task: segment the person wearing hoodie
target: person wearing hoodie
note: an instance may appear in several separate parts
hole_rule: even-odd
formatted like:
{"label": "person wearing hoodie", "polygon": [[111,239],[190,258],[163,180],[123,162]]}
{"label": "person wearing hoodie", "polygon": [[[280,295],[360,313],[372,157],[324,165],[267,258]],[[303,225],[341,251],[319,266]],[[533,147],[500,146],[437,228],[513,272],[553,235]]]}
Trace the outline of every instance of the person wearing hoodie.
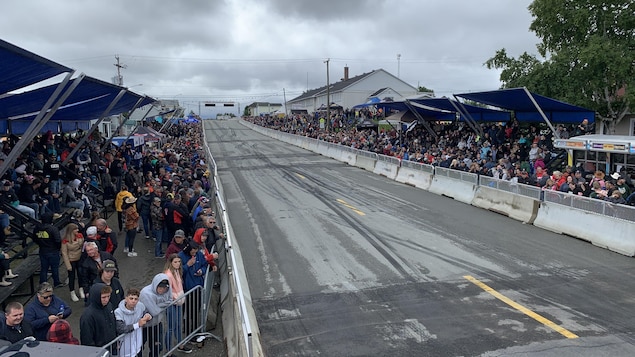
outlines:
{"label": "person wearing hoodie", "polygon": [[[204,287],[205,276],[208,270],[209,266],[197,242],[192,241],[177,255],[181,258],[183,270],[183,283],[184,291],[187,292],[199,286]],[[185,332],[188,336],[199,324],[200,318],[197,307],[202,305],[202,298],[199,290],[191,293],[187,296],[185,307],[186,319],[185,317]]]}
{"label": "person wearing hoodie", "polygon": [[168,276],[164,273],[159,273],[154,276],[151,284],[144,287],[141,291],[139,301],[144,304],[149,314],[152,315],[152,319],[148,322],[143,330],[143,342],[148,341],[149,352],[149,356],[156,357],[160,355],[160,352],[163,348],[162,342],[164,337],[163,330],[163,322],[166,308],[173,302],[172,293],[170,288]]}
{"label": "person wearing hoodie", "polygon": [[85,204],[81,197],[77,197],[79,186],[81,182],[79,179],[75,179],[70,182],[64,187],[61,198],[61,203],[64,207],[75,208],[80,209],[83,213],[85,206]]}
{"label": "person wearing hoodie", "polygon": [[117,337],[116,325],[116,321],[113,308],[110,303],[111,287],[101,283],[97,283],[91,286],[89,293],[89,305],[83,312],[80,318],[80,340],[82,345],[100,347],[109,343]]}
{"label": "person wearing hoodie", "polygon": [[205,228],[198,228],[195,233],[193,237],[193,241],[200,245],[200,249],[204,256],[212,271],[216,271],[217,270],[216,266],[215,261],[218,257],[218,253],[210,252],[206,246],[206,243],[209,235],[209,231]]}
{"label": "person wearing hoodie", "polygon": [[116,324],[117,334],[126,334],[120,341],[119,352],[119,356],[128,357],[134,357],[140,355],[143,344],[143,338],[142,328],[152,319],[152,315],[147,312],[144,304],[139,302],[140,296],[140,291],[136,288],[131,288],[127,290],[125,299],[121,301],[115,311]]}

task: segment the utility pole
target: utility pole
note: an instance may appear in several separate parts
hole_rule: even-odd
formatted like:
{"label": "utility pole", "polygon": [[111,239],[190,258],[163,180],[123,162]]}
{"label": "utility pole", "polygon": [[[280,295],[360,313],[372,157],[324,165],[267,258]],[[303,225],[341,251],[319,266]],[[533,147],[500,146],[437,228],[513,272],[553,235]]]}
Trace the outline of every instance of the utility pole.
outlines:
{"label": "utility pole", "polygon": [[123,64],[120,63],[120,59],[118,55],[115,55],[116,62],[113,66],[117,67],[117,83],[114,83],[120,86],[123,86],[123,77],[121,74],[121,69],[126,69],[127,67],[127,65]]}
{"label": "utility pole", "polygon": [[397,54],[398,68],[398,73],[397,77],[400,78],[400,62],[401,54]]}
{"label": "utility pole", "polygon": [[[127,65],[120,63],[120,59],[118,55],[115,55],[116,62],[114,65],[117,69],[117,79],[115,84],[119,86],[123,86],[123,77],[121,73],[121,69],[126,69]],[[123,119],[123,114],[119,114],[118,116],[119,122],[118,128],[116,135],[120,135],[123,128],[124,118]]]}
{"label": "utility pole", "polygon": [[325,125],[327,130],[328,131],[330,123],[330,84],[329,69],[329,65],[330,59],[329,57],[326,61],[325,59],[326,67],[327,85],[326,110],[327,112],[326,117],[326,121]]}

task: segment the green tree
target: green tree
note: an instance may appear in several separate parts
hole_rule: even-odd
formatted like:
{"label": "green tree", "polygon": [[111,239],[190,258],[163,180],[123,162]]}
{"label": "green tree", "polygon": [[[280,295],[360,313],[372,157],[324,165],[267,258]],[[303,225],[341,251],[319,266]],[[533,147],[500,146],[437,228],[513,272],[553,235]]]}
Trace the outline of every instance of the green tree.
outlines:
{"label": "green tree", "polygon": [[526,87],[532,91],[591,109],[597,112],[597,118],[607,125],[609,133],[614,133],[616,125],[628,114],[633,112],[635,99],[635,3],[627,1],[609,0],[534,0],[528,8],[534,19],[529,27],[542,41],[537,47],[540,58],[525,52],[517,58],[509,57],[504,49],[497,51],[495,56],[486,61],[485,65],[490,69],[495,68],[501,70],[500,78],[503,88]]}
{"label": "green tree", "polygon": [[434,90],[430,89],[426,88],[428,87],[423,86],[419,85],[421,86],[418,86],[418,92],[423,93],[430,93],[434,94]]}

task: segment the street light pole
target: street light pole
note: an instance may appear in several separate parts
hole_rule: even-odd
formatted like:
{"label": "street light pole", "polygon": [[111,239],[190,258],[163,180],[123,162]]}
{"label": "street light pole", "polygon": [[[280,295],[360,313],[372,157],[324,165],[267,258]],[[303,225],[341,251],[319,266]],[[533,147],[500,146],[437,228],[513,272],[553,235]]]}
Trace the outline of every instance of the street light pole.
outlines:
{"label": "street light pole", "polygon": [[398,68],[398,73],[397,77],[400,78],[400,62],[401,54],[397,54]]}
{"label": "street light pole", "polygon": [[330,123],[330,83],[329,70],[329,66],[330,58],[329,58],[325,61],[326,65],[327,86],[326,109],[327,112],[326,117],[326,129],[328,130]]}

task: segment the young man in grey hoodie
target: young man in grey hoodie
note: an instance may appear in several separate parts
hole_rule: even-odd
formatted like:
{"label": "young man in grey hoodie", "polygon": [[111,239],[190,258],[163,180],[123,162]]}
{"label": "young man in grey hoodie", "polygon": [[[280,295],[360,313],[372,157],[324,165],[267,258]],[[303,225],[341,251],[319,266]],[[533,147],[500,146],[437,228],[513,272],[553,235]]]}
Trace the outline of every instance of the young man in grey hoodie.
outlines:
{"label": "young man in grey hoodie", "polygon": [[162,323],[165,318],[165,310],[173,301],[171,290],[169,284],[169,280],[167,275],[163,273],[159,273],[152,278],[152,283],[141,290],[139,302],[143,303],[147,311],[153,318],[145,326],[143,330],[143,342],[148,341],[149,351],[149,356],[154,357],[158,357],[163,348],[162,341],[164,336]]}
{"label": "young man in grey hoodie", "polygon": [[147,312],[144,304],[139,301],[140,295],[140,291],[135,288],[128,289],[124,300],[121,300],[118,307],[115,311],[117,334],[126,334],[121,339],[121,343],[119,349],[119,356],[128,357],[136,357],[141,351],[143,345],[142,330],[146,323],[152,319],[152,315]]}

